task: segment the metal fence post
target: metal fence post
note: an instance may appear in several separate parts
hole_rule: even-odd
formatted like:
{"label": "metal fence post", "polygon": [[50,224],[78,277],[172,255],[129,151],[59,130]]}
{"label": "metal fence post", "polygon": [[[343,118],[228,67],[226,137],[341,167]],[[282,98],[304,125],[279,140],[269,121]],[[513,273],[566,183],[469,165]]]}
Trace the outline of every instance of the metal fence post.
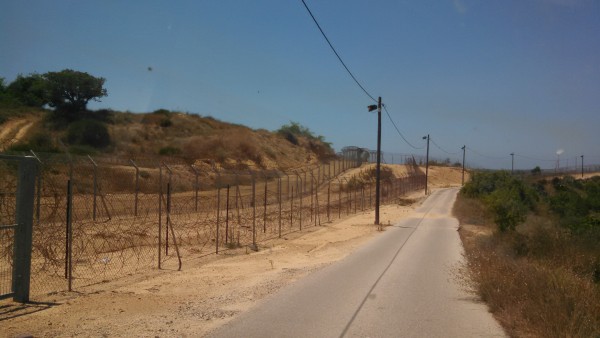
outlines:
{"label": "metal fence post", "polygon": [[139,168],[136,164],[132,159],[130,159],[130,163],[134,166],[136,172],[135,181],[134,201],[134,216],[138,216],[138,204],[139,184]]}
{"label": "metal fence post", "polygon": [[72,291],[72,216],[73,212],[72,207],[72,181],[73,180],[69,179],[67,185],[67,206],[66,243],[66,249],[65,272],[65,276],[68,281],[68,291]]}
{"label": "metal fence post", "polygon": [[[302,206],[303,194],[299,190],[300,194],[299,197],[300,201],[299,210],[300,210],[299,219],[299,229],[302,230],[302,211],[303,213]],[[302,178],[296,173],[298,176],[298,178],[300,181],[301,186],[303,187],[303,185]]]}
{"label": "metal fence post", "polygon": [[292,186],[290,202],[290,229],[294,228],[293,227],[293,204],[294,200],[293,191],[293,186]]}
{"label": "metal fence post", "polygon": [[172,170],[167,164],[163,162],[163,164],[168,171],[167,194],[166,207],[165,242],[165,255],[169,256],[168,255],[169,247],[169,228],[172,227],[170,219],[171,207],[171,198],[172,176]]}
{"label": "metal fence post", "polygon": [[93,166],[93,218],[94,222],[96,220],[97,206],[97,166],[96,162],[92,159],[90,155],[86,155],[91,162]]}
{"label": "metal fence post", "polygon": [[[310,179],[311,177],[310,184],[310,217],[311,223],[313,220],[313,214],[314,206],[313,195],[314,177],[312,169],[310,172]],[[316,221],[316,218],[315,219]]]}
{"label": "metal fence post", "polygon": [[216,254],[218,254],[219,246],[219,236],[220,216],[220,174],[217,170],[216,173],[216,179],[215,183],[217,192],[217,200],[216,227],[216,235],[215,239],[216,249]]}
{"label": "metal fence post", "polygon": [[198,212],[199,198],[199,191],[200,187],[199,182],[199,173],[197,169],[195,168],[193,164],[192,163],[191,167],[195,175],[195,212]]}
{"label": "metal fence post", "polygon": [[42,174],[41,170],[43,163],[35,153],[33,150],[30,150],[31,155],[32,154],[39,164],[39,166],[37,172],[37,188],[36,186],[37,191],[36,196],[37,194],[36,201],[35,218],[38,226],[40,223],[41,212],[42,186]]}
{"label": "metal fence post", "polygon": [[162,261],[161,257],[162,253],[161,254],[162,244],[162,185],[163,187],[162,180],[162,166],[159,162],[159,178],[158,205],[158,269],[161,269],[161,261]]}
{"label": "metal fence post", "polygon": [[328,184],[327,201],[327,215],[328,223],[330,220],[330,200],[331,186],[331,182],[330,180]]}
{"label": "metal fence post", "polygon": [[278,179],[278,192],[279,216],[279,224],[278,233],[280,239],[281,237],[282,217],[282,195],[281,197],[282,189],[282,181],[280,176]]}
{"label": "metal fence post", "polygon": [[267,213],[267,209],[268,189],[267,191],[268,185],[268,178],[266,172],[263,172],[264,177],[265,181],[264,194],[264,200],[263,219],[263,233],[266,233]]}
{"label": "metal fence post", "polygon": [[338,184],[338,219],[341,218],[341,182],[340,178],[337,178]]}
{"label": "metal fence post", "polygon": [[33,217],[35,189],[35,181],[31,178],[37,176],[37,165],[34,158],[30,157],[24,157],[19,162],[19,166],[17,186],[16,216],[15,243],[13,261],[15,265],[13,272],[13,283],[12,288],[14,292],[13,300],[19,302],[28,302],[29,298],[31,267],[32,235],[33,233]]}
{"label": "metal fence post", "polygon": [[226,225],[225,230],[226,234],[225,239],[225,244],[228,244],[229,234],[229,200],[230,190],[230,186],[231,185],[227,184],[226,195],[226,210],[225,221]]}
{"label": "metal fence post", "polygon": [[253,214],[252,235],[252,240],[253,240],[251,249],[255,251],[259,250],[256,244],[256,191],[255,178],[254,174],[251,170],[250,172],[252,185],[252,198]]}

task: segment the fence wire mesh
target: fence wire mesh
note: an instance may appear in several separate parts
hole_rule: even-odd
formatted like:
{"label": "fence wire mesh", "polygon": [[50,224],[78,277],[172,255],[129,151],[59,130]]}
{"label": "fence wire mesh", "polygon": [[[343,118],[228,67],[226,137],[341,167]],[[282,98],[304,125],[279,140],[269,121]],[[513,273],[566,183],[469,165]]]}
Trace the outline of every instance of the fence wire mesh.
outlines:
{"label": "fence wire mesh", "polygon": [[12,274],[16,216],[16,202],[17,180],[17,168],[16,163],[7,161],[0,160],[0,177],[3,177],[0,181],[0,298],[12,292]]}
{"label": "fence wire mesh", "polygon": [[[372,208],[375,203],[375,174],[373,168],[364,167],[349,174],[349,169],[359,167],[359,162],[351,159],[338,159],[316,166],[283,172],[274,170],[254,171],[225,170],[203,162],[191,165],[178,161],[161,162],[141,159],[134,160],[48,155],[39,155],[40,169],[36,182],[32,260],[32,296],[74,289],[154,268],[181,269],[186,261],[222,251],[246,246],[254,248],[258,243]],[[381,204],[393,203],[404,194],[424,187],[425,179],[414,160],[407,159],[408,172],[401,179],[384,170],[382,174]],[[0,162],[0,172],[3,178],[0,187],[0,224],[10,223],[14,213],[14,194],[16,181],[9,165]],[[4,284],[4,269],[10,269],[11,232],[0,231],[0,281]]]}

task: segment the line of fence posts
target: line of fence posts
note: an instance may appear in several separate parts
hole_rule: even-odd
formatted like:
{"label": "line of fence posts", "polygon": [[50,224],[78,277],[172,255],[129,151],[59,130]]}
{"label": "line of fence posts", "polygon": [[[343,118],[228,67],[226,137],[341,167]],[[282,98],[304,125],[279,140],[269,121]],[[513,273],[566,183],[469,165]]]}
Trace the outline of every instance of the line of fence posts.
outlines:
{"label": "line of fence posts", "polygon": [[[163,211],[163,203],[166,207],[166,219],[164,236],[165,242],[165,256],[169,256],[169,245],[172,240],[177,252],[180,270],[182,265],[174,229],[171,221],[173,184],[172,180],[173,170],[164,162],[158,164],[159,173],[158,206],[158,268],[162,269]],[[336,179],[338,183],[338,218],[341,218],[343,200],[342,195],[342,190],[346,190],[346,213],[350,214],[354,202],[354,212],[356,214],[359,202],[361,210],[365,211],[365,187],[360,185],[360,201],[357,200],[358,186],[351,186],[346,178],[335,177],[350,164],[348,160],[342,159],[341,163],[333,161],[328,164],[327,175],[327,221],[331,220],[331,184]],[[67,182],[67,211],[66,220],[65,275],[69,282],[69,290],[72,290],[73,266],[72,258],[73,254],[72,242],[73,238],[73,161],[69,154],[69,178]],[[299,229],[302,230],[303,222],[303,201],[308,183],[307,170],[301,169],[292,172],[296,177],[295,188],[292,184],[290,174],[285,173],[287,186],[287,195],[290,202],[290,227],[294,226],[294,196],[300,199],[298,217]],[[310,172],[311,221],[316,225],[321,223],[318,195],[320,182],[325,180],[325,170],[318,166]],[[387,199],[402,195],[402,181],[407,183],[406,190],[412,190],[421,185],[422,177],[410,176],[398,182],[390,182],[398,185],[384,188],[383,195],[384,200],[391,190],[395,195]],[[93,167],[93,208],[92,217],[95,221],[98,216],[97,196],[100,195],[108,214],[108,209],[100,192],[98,172],[98,165],[91,156],[87,156]],[[215,168],[216,176],[215,182],[217,203],[215,251],[218,255],[220,242],[220,224],[221,182],[220,172]],[[254,172],[249,171],[252,182],[252,248],[256,250],[256,181]],[[131,159],[130,164],[135,168],[134,213],[137,217],[139,213],[140,173],[140,167]],[[282,175],[277,176],[277,196],[279,218],[278,231],[278,236],[282,237],[282,215],[283,203],[282,192],[283,188]],[[231,187],[228,183],[227,188],[225,243],[233,242],[235,238],[234,229],[229,227],[230,191]],[[268,183],[269,177],[265,171],[264,178],[263,231],[266,234],[268,199]],[[200,190],[199,177],[200,173],[198,169],[190,165],[195,177],[194,192],[195,203],[194,210],[199,211],[199,194]],[[38,175],[36,218],[39,224],[41,218],[40,211],[42,179],[42,175]],[[238,215],[238,225],[240,221],[238,200],[242,200],[239,188],[239,180],[236,173],[236,207]],[[163,166],[168,171],[168,177],[165,197],[164,188]],[[369,183],[369,206],[372,206],[372,185]],[[351,178],[356,183],[356,175]],[[334,176],[331,175],[332,167]]]}

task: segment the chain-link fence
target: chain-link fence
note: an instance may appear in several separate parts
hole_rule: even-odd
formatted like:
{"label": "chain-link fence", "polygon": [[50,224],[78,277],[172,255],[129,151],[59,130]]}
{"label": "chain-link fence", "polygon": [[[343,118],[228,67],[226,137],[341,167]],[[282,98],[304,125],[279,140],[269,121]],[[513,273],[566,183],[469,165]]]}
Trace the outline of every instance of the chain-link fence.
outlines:
{"label": "chain-link fence", "polygon": [[13,263],[14,255],[14,247],[16,215],[17,170],[16,162],[2,161],[0,158],[0,177],[3,177],[0,181],[0,299],[10,295],[12,292]]}
{"label": "chain-link fence", "polygon": [[[314,226],[375,207],[375,173],[373,167],[362,167],[349,173],[349,169],[359,167],[360,161],[342,158],[318,165],[285,172],[273,170],[255,171],[225,170],[209,163],[201,162],[191,165],[179,160],[160,162],[155,160],[79,157],[51,154],[35,154],[39,160],[39,174],[36,178],[36,194],[34,210],[31,293],[36,295],[78,288],[152,268],[180,269],[187,260],[246,246],[256,248],[257,244],[309,226]],[[381,195],[382,203],[392,203],[406,193],[424,187],[425,178],[413,159],[408,161],[406,176],[399,178],[389,172],[383,171]],[[2,187],[0,198],[0,219],[10,213],[10,186]],[[2,262],[9,264],[7,233],[0,232]],[[3,185],[11,184],[9,169],[2,169]]]}

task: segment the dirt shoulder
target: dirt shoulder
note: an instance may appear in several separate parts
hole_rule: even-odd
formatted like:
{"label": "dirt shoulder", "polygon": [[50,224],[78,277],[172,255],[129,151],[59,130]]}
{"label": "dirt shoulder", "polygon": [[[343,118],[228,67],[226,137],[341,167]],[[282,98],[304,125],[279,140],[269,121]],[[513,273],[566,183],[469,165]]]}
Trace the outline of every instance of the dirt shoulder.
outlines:
{"label": "dirt shoulder", "polygon": [[[124,278],[115,282],[89,287],[79,293],[64,293],[47,296],[36,303],[24,306],[7,301],[0,302],[0,323],[3,329],[0,336],[12,337],[28,333],[36,337],[77,336],[148,336],[171,337],[201,336],[230,320],[234,316],[249,309],[267,296],[303,277],[348,255],[366,241],[380,233],[373,224],[374,212],[368,211],[318,227],[308,228],[262,244],[258,252],[242,249],[204,258],[187,263],[183,271],[153,271]],[[421,191],[406,197],[404,205],[385,205],[381,210],[382,224],[391,224],[409,215],[424,198]]]}

